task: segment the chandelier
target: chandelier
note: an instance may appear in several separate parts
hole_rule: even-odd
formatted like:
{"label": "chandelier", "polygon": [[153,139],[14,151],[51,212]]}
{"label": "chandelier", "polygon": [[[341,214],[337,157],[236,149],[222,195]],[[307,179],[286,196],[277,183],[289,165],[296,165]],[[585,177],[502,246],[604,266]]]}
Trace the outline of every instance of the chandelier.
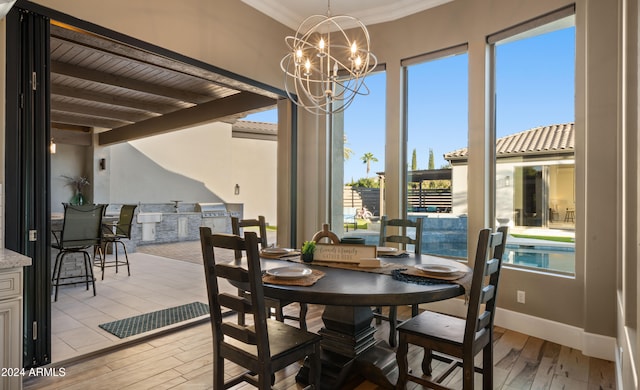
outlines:
{"label": "chandelier", "polygon": [[326,114],[342,112],[351,104],[357,95],[368,95],[369,91],[363,79],[377,66],[377,59],[370,49],[370,39],[366,26],[357,18],[343,15],[331,16],[329,0],[327,15],[313,15],[304,20],[298,28],[294,36],[286,36],[285,40],[290,52],[282,59],[280,64],[285,76],[285,90],[290,99],[299,106],[314,114]]}

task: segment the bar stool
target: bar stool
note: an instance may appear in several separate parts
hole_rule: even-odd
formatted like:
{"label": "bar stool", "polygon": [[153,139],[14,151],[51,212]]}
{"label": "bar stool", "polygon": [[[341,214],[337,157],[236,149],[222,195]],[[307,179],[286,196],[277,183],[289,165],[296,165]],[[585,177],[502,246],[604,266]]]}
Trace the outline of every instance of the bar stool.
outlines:
{"label": "bar stool", "polygon": [[565,215],[564,222],[575,222],[575,210],[567,208],[566,211]]}

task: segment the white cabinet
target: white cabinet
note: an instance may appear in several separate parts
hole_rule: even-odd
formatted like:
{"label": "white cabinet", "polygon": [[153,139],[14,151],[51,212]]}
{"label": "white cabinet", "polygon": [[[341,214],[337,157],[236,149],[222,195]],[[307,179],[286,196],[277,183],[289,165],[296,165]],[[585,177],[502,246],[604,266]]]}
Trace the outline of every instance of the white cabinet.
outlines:
{"label": "white cabinet", "polygon": [[18,390],[22,388],[22,377],[19,372],[22,367],[22,295],[23,287],[22,289],[23,274],[22,267],[16,268],[0,269],[0,369],[4,371],[0,374],[0,390]]}

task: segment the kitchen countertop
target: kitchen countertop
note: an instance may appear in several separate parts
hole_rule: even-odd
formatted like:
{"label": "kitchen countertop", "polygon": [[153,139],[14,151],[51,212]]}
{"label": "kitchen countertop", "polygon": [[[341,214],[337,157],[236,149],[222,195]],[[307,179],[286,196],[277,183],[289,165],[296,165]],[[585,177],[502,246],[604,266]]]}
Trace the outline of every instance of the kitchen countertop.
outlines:
{"label": "kitchen countertop", "polygon": [[20,267],[29,266],[32,264],[32,259],[29,257],[5,248],[0,248],[0,269],[4,269]]}

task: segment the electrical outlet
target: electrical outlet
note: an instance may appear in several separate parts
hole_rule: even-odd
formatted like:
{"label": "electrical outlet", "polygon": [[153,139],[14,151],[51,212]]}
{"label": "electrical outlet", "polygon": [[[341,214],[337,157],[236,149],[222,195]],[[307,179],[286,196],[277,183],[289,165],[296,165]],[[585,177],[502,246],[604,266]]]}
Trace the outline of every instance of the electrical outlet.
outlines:
{"label": "electrical outlet", "polygon": [[525,303],[525,291],[519,290],[517,292],[517,302],[523,304]]}

